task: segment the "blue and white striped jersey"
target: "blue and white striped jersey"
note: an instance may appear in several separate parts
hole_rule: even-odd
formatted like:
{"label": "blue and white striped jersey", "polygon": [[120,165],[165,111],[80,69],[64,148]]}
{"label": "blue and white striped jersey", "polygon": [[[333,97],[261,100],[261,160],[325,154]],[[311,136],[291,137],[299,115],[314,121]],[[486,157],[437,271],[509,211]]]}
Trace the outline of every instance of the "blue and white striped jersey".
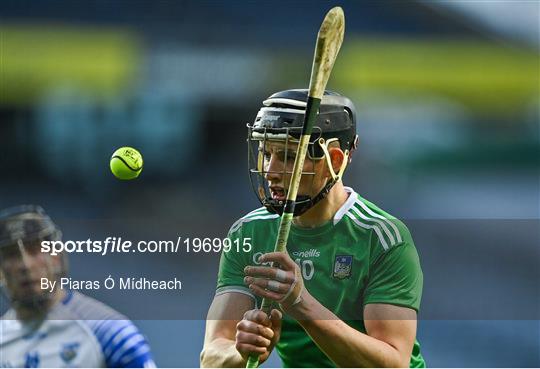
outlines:
{"label": "blue and white striped jersey", "polygon": [[124,316],[99,301],[74,291],[69,291],[63,301],[55,305],[48,314],[47,319],[39,323],[27,323],[16,320],[15,311],[11,309],[0,319],[0,367],[109,367],[114,368],[137,367],[155,367],[150,348],[145,338],[133,323]]}

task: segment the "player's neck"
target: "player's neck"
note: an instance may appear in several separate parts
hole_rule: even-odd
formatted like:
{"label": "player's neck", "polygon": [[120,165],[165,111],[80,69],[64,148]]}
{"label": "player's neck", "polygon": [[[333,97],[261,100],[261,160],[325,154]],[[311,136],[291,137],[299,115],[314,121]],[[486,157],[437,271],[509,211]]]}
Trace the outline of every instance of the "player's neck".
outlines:
{"label": "player's neck", "polygon": [[326,198],[322,200],[301,216],[294,218],[293,222],[295,226],[306,228],[314,228],[320,226],[333,219],[335,214],[345,202],[349,195],[345,190],[342,182],[340,181],[334,185]]}

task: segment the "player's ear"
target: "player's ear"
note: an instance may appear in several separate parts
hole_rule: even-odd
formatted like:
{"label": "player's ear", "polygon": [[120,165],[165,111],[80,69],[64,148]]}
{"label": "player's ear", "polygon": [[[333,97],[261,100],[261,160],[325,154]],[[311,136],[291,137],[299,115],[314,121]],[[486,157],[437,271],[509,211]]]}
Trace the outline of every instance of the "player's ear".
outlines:
{"label": "player's ear", "polygon": [[330,162],[331,162],[334,173],[339,173],[340,170],[344,160],[345,160],[345,155],[341,148],[337,147],[331,147],[327,150],[330,156]]}

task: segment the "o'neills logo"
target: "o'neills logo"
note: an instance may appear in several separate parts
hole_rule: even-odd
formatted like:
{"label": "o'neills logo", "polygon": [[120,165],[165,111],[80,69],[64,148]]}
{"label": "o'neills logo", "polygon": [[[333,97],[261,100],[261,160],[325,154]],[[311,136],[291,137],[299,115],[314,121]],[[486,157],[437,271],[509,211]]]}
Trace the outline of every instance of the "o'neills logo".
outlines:
{"label": "o'neills logo", "polygon": [[318,257],[320,256],[320,252],[318,250],[314,249],[309,249],[311,250],[303,251],[296,251],[291,254],[296,257],[302,257],[307,258],[314,257]]}

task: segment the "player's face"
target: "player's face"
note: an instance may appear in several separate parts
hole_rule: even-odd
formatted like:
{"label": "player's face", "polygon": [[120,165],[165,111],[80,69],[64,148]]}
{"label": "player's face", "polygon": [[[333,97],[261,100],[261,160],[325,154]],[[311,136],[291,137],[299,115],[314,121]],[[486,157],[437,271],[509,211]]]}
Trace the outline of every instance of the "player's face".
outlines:
{"label": "player's face", "polygon": [[14,301],[30,304],[37,299],[48,298],[49,292],[45,289],[41,289],[41,278],[46,278],[51,281],[56,280],[57,276],[56,270],[59,270],[61,263],[60,256],[53,256],[41,252],[39,240],[22,244],[15,244],[0,248],[0,270],[2,273],[10,299]]}
{"label": "player's face", "polygon": [[[274,200],[285,200],[292,173],[297,151],[298,144],[294,143],[288,143],[287,148],[284,142],[276,141],[267,141],[265,145],[261,143],[259,147],[264,156],[263,163],[263,167],[270,191],[271,195]],[[299,195],[306,195],[312,197],[316,196],[324,186],[328,179],[325,169],[325,161],[320,159],[312,159],[307,156],[304,163],[303,172],[298,192]]]}

